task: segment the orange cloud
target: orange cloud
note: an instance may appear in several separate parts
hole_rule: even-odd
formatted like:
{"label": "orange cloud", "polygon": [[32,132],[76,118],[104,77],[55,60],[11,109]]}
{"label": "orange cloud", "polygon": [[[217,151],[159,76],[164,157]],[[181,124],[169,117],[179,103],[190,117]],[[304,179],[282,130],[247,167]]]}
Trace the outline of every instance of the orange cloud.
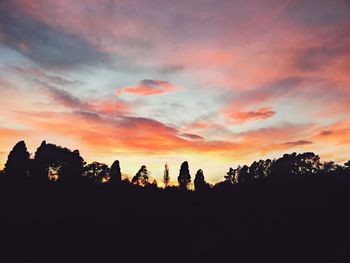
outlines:
{"label": "orange cloud", "polygon": [[134,94],[135,95],[148,96],[162,94],[174,91],[175,90],[175,86],[170,83],[166,81],[154,80],[149,79],[145,79],[141,81],[140,82],[138,86],[129,87],[125,87],[121,89],[116,92],[117,95],[120,95],[124,93]]}
{"label": "orange cloud", "polygon": [[233,123],[240,124],[242,124],[248,122],[254,121],[267,119],[272,117],[277,113],[270,108],[261,108],[254,111],[246,111],[230,113],[228,114],[230,119]]}
{"label": "orange cloud", "polygon": [[131,106],[124,102],[120,101],[98,101],[100,102],[95,102],[92,107],[94,109],[98,112],[104,114],[128,113],[132,110]]}
{"label": "orange cloud", "polygon": [[332,142],[338,145],[349,145],[350,143],[350,121],[341,121],[334,124],[320,128],[317,132],[315,136],[318,140],[324,142],[324,143],[328,142]]}
{"label": "orange cloud", "polygon": [[192,134],[184,133],[177,129],[151,119],[145,118],[126,116],[113,117],[111,118],[96,114],[85,112],[63,112],[61,113],[26,113],[25,119],[21,113],[22,119],[22,123],[26,123],[37,130],[45,131],[60,137],[68,139],[68,138],[77,140],[82,152],[93,152],[95,156],[106,155],[111,156],[115,152],[119,152],[123,154],[134,153],[142,153],[146,155],[154,155],[167,154],[179,155],[191,153],[212,156],[219,156],[223,159],[231,159],[233,158],[246,159],[250,157],[296,147],[306,145],[306,143],[299,139],[309,136],[313,127],[305,125],[283,125],[278,127],[274,127],[233,134],[231,140],[222,141],[214,140],[209,140],[196,134]]}

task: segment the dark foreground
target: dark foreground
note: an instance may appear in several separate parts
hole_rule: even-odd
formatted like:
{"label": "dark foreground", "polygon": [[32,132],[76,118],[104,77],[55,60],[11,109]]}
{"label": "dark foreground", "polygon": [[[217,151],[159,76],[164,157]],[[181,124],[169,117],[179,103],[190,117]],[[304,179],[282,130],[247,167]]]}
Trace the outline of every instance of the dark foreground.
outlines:
{"label": "dark foreground", "polygon": [[350,262],[350,181],[346,178],[305,178],[282,183],[263,182],[219,188],[203,193],[199,193],[176,190],[144,189],[121,187],[117,190],[107,186],[82,186],[76,187],[51,184],[43,185],[4,183],[0,184],[0,206],[1,218],[0,231],[1,245],[0,262],[199,262],[203,261],[220,262]]}

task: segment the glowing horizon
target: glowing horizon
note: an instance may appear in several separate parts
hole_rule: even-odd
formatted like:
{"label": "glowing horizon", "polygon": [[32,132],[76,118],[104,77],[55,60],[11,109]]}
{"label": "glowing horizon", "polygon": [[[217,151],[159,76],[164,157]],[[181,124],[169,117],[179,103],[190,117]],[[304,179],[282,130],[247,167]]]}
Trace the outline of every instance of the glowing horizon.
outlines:
{"label": "glowing horizon", "polygon": [[198,169],[203,169],[206,179],[212,183],[221,180],[229,168],[241,164],[249,164],[255,160],[278,157],[286,152],[315,152],[324,160],[332,160],[342,163],[350,158],[350,3],[345,0],[326,1],[322,0],[300,1],[216,1],[212,0],[166,1],[74,1],[15,0],[0,3],[0,111],[0,169],[5,164],[8,153],[17,141],[24,140],[32,154],[43,140],[72,149],[79,149],[82,157],[88,162],[97,161],[110,165],[116,159],[120,160],[123,173],[133,176],[141,165],[146,165],[156,180],[161,182],[165,162],[169,164],[171,180],[176,181],[181,162],[188,160],[192,178]]}

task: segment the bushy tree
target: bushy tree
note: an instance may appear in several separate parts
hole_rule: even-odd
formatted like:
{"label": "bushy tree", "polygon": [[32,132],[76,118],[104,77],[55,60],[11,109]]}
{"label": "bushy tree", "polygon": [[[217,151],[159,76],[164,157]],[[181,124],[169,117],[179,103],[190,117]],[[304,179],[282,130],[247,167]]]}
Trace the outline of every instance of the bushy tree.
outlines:
{"label": "bushy tree", "polygon": [[265,160],[254,161],[249,168],[249,172],[253,180],[260,180],[265,178],[269,176],[271,172],[271,167],[272,161],[269,159]]}
{"label": "bushy tree", "polygon": [[92,181],[96,183],[104,183],[109,181],[110,177],[110,168],[106,164],[98,162],[94,162],[89,164],[84,167],[84,176]]}
{"label": "bushy tree", "polygon": [[271,176],[280,178],[282,177],[299,176],[303,176],[315,174],[320,170],[321,165],[319,156],[311,152],[307,152],[302,154],[296,154],[295,152],[291,154],[285,154],[280,158],[274,161],[271,167]]}
{"label": "bushy tree", "polygon": [[181,164],[179,175],[178,178],[179,188],[183,190],[187,190],[191,181],[191,178],[189,170],[189,166],[187,161],[186,161]]}
{"label": "bushy tree", "polygon": [[43,180],[48,178],[62,182],[73,182],[78,180],[83,173],[85,163],[78,150],[71,151],[67,148],[60,147],[53,144],[48,144],[44,140],[37,150],[35,154],[34,160],[35,164],[35,176]]}
{"label": "bushy tree", "polygon": [[341,170],[341,166],[337,164],[332,161],[325,161],[327,162],[323,162],[320,167],[320,174],[323,175],[327,175],[332,174],[340,170]]}
{"label": "bushy tree", "polygon": [[24,178],[28,177],[29,173],[30,163],[30,155],[28,151],[27,150],[26,145],[24,141],[19,141],[13,148],[9,154],[8,157],[7,161],[5,164],[4,171],[6,176],[9,176],[13,178]]}
{"label": "bushy tree", "polygon": [[317,173],[320,169],[321,165],[320,161],[320,157],[312,152],[304,152],[306,153],[298,154],[297,156],[297,160],[296,160],[298,168],[297,176],[298,175],[312,175]]}

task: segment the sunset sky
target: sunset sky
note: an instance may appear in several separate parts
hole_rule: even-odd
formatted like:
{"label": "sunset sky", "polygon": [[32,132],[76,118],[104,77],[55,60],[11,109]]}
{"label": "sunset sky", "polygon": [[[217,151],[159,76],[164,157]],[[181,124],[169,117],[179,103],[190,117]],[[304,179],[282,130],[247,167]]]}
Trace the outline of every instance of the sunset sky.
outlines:
{"label": "sunset sky", "polygon": [[172,181],[176,180],[181,162],[188,160],[192,177],[199,168],[203,168],[207,181],[214,182],[221,180],[229,168],[242,164],[250,164],[253,160],[277,157],[286,152],[298,152],[313,151],[321,156],[323,160],[333,160],[342,163],[350,157],[350,0],[321,0],[279,1],[241,0],[237,1],[215,0],[115,0],[83,1],[11,0],[0,2],[0,168],[2,168],[8,153],[17,141],[24,139],[30,152],[34,153],[42,140],[78,150],[87,162],[98,161],[110,164],[116,159],[120,160],[122,172],[133,176],[144,163],[158,181],[163,176],[164,164],[168,162]]}

